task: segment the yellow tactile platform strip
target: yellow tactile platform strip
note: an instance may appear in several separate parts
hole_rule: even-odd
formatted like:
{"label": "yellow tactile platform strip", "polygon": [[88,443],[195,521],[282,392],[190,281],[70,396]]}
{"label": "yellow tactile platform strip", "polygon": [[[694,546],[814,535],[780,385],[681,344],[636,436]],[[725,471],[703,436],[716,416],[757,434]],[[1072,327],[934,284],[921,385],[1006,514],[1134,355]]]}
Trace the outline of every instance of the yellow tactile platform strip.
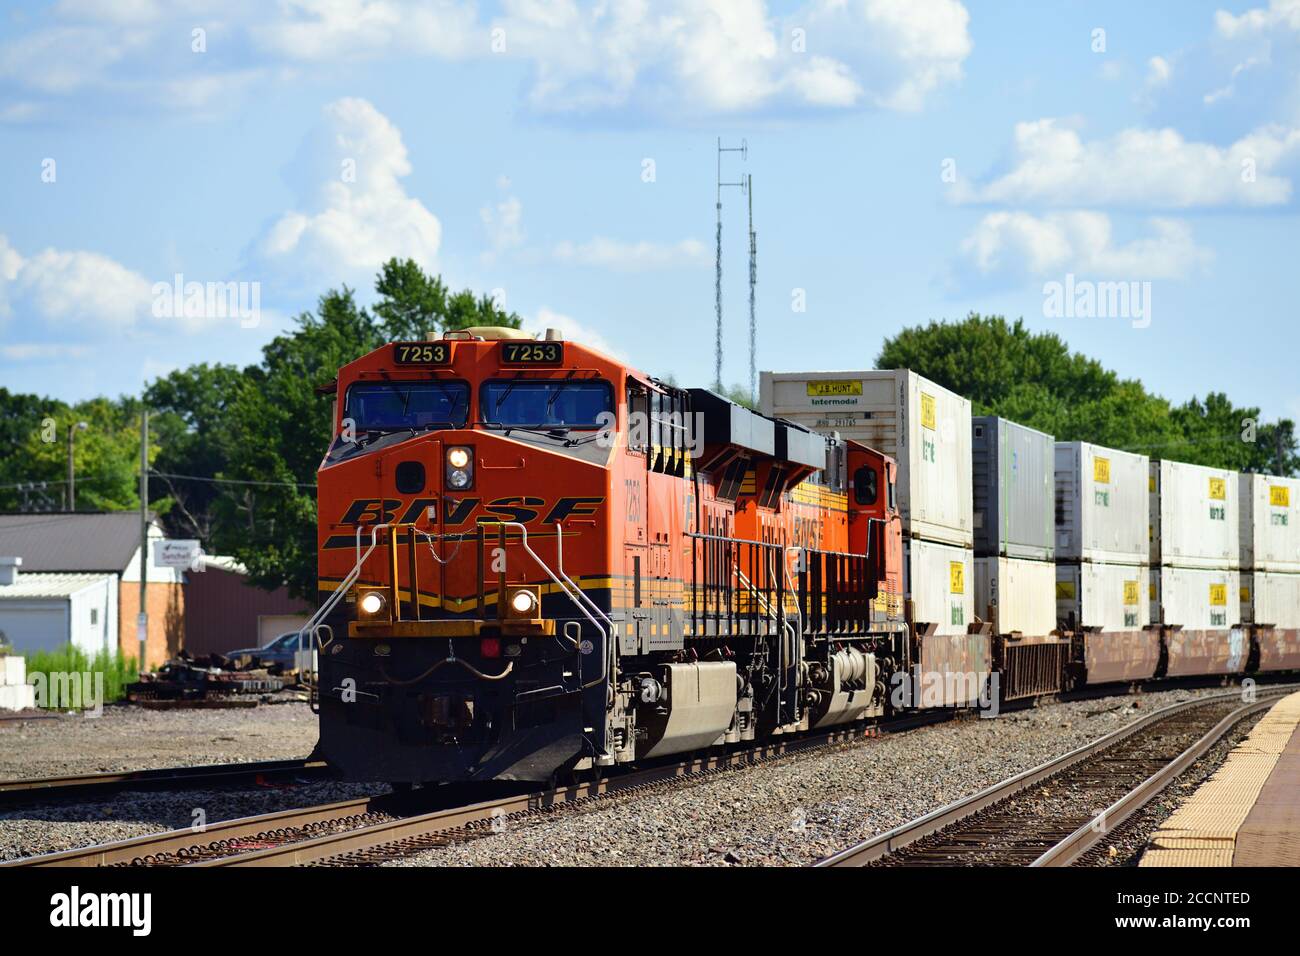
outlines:
{"label": "yellow tactile platform strip", "polygon": [[1224,764],[1157,830],[1139,864],[1144,867],[1177,866],[1190,867],[1284,865],[1300,865],[1300,798],[1296,790],[1300,774],[1300,692],[1282,699],[1268,711],[1247,736],[1228,756]]}

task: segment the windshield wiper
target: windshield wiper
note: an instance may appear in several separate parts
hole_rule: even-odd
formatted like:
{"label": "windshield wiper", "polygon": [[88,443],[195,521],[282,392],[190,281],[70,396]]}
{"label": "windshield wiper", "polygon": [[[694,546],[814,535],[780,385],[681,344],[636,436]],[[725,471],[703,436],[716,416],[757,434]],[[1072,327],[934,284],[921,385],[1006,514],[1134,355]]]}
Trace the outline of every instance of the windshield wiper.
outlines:
{"label": "windshield wiper", "polygon": [[494,406],[494,413],[499,412],[502,405],[520,379],[522,378],[522,373],[518,373],[514,378],[510,380],[505,389],[498,397]]}

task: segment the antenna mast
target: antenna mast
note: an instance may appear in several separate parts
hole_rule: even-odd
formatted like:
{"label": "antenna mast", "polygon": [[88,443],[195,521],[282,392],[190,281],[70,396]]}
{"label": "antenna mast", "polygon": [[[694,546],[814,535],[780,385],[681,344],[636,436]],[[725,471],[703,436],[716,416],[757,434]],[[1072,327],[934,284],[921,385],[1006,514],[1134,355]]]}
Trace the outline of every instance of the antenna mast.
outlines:
{"label": "antenna mast", "polygon": [[751,404],[757,405],[756,336],[757,332],[756,315],[756,234],[753,224],[753,195],[752,174],[746,176],[749,219],[749,351],[750,397]]}
{"label": "antenna mast", "polygon": [[722,352],[723,330],[722,307],[722,209],[721,196],[723,187],[739,186],[744,192],[748,189],[746,180],[722,182],[722,154],[726,152],[740,152],[742,159],[747,159],[747,142],[743,138],[739,147],[723,147],[720,136],[717,141],[716,216],[715,291],[716,322],[715,337],[715,370],[714,385],[717,392],[722,392]]}

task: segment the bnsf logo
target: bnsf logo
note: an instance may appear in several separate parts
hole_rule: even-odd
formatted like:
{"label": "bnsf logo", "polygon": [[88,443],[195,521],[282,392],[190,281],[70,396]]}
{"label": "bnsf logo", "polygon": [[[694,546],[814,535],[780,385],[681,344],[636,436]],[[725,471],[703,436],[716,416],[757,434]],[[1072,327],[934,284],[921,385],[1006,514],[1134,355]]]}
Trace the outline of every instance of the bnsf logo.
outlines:
{"label": "bnsf logo", "polygon": [[[490,523],[496,521],[510,521],[526,524],[536,521],[544,512],[543,524],[554,524],[568,517],[595,515],[604,497],[562,497],[551,506],[545,499],[528,496],[506,496],[483,503],[481,498],[444,499],[443,523],[454,526],[466,523],[473,517],[476,523]],[[438,498],[416,498],[404,507],[402,499],[355,499],[340,519],[341,524],[410,524],[422,517],[428,508],[438,504]]]}

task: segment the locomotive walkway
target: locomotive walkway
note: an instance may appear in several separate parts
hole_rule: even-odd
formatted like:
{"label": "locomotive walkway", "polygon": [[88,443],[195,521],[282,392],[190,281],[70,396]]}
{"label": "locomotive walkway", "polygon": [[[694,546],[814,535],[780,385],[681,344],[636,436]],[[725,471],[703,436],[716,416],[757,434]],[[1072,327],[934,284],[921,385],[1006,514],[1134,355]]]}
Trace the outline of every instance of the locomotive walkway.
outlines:
{"label": "locomotive walkway", "polygon": [[1222,767],[1160,826],[1139,864],[1144,867],[1183,866],[1209,867],[1300,866],[1300,692],[1281,699],[1257,724],[1246,739],[1231,752]]}

